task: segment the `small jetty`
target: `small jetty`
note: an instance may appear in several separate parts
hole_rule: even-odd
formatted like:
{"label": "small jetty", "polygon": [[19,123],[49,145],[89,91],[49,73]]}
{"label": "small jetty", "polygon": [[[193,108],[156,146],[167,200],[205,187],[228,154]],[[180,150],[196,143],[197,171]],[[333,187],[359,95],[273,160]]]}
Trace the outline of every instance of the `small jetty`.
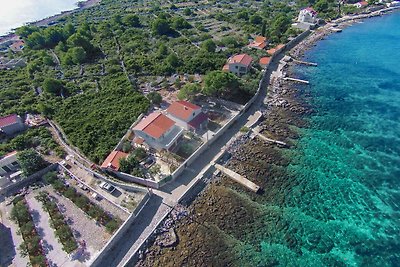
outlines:
{"label": "small jetty", "polygon": [[284,79],[284,80],[296,82],[298,83],[309,84],[309,81],[299,79],[287,77],[286,77],[282,79]]}
{"label": "small jetty", "polygon": [[233,180],[241,184],[246,187],[252,191],[256,193],[260,193],[262,190],[262,188],[244,177],[241,175],[219,164],[215,164],[215,167],[222,172],[228,176]]}
{"label": "small jetty", "polygon": [[262,134],[256,129],[254,129],[253,132],[254,134],[265,141],[270,143],[274,143],[281,146],[286,147],[288,147],[288,145],[284,142],[272,139],[267,137]]}
{"label": "small jetty", "polygon": [[293,62],[299,64],[310,66],[314,66],[317,67],[318,65],[317,63],[302,61],[295,59],[293,59]]}
{"label": "small jetty", "polygon": [[337,32],[342,32],[342,29],[333,27],[332,27],[328,29],[332,30],[330,31]]}

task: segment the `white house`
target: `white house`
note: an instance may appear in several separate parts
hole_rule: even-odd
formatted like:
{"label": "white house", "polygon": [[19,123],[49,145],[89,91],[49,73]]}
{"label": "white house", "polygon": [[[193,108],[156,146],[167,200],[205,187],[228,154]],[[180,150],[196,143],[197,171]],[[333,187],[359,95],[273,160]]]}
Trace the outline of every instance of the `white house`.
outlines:
{"label": "white house", "polygon": [[353,5],[357,8],[362,8],[368,6],[368,2],[366,1],[361,1],[356,3]]}
{"label": "white house", "polygon": [[246,54],[238,54],[240,55],[236,55],[229,58],[226,65],[224,65],[223,70],[224,71],[232,72],[233,73],[237,75],[243,75],[247,73],[250,67],[253,60],[252,57]]}
{"label": "white house", "polygon": [[154,112],[145,117],[132,129],[135,134],[135,138],[143,139],[148,146],[153,148],[157,150],[172,150],[177,144],[179,140],[183,133],[183,129],[176,125],[175,122],[160,112]]}
{"label": "white house", "polygon": [[25,128],[25,126],[21,118],[21,117],[16,114],[11,114],[0,118],[0,132],[3,132],[7,135],[11,135],[18,132],[23,131]]}
{"label": "white house", "polygon": [[298,19],[297,21],[301,23],[306,23],[315,24],[317,21],[317,13],[312,7],[308,7],[304,9],[302,9],[299,13]]}
{"label": "white house", "polygon": [[199,131],[197,130],[205,129],[208,123],[208,119],[206,115],[202,111],[201,107],[198,106],[187,101],[176,101],[171,104],[166,111],[168,117],[174,121],[179,126],[186,130]]}

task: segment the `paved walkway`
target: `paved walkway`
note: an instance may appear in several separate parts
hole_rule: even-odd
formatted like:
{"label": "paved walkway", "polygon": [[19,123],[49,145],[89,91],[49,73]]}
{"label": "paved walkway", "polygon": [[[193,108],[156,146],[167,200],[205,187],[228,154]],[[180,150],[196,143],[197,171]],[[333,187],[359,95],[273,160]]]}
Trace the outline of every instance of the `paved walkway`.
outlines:
{"label": "paved walkway", "polygon": [[51,266],[61,266],[69,261],[68,256],[63,250],[62,244],[60,243],[55,235],[53,228],[50,225],[51,220],[48,212],[43,209],[42,205],[39,201],[34,198],[38,194],[32,193],[25,197],[31,210],[32,217],[36,228],[40,237],[41,237],[43,243],[42,244],[45,251],[46,256]]}

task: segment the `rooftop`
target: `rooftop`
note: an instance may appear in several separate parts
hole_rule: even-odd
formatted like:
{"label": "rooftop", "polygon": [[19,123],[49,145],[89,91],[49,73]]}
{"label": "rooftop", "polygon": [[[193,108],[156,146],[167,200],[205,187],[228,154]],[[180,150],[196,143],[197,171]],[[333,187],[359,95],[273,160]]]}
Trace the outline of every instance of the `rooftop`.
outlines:
{"label": "rooftop", "polygon": [[175,117],[186,121],[186,120],[190,118],[194,111],[201,109],[200,107],[187,101],[175,101],[168,107],[167,112]]}
{"label": "rooftop", "polygon": [[3,127],[14,124],[18,122],[18,115],[16,114],[11,114],[0,118],[0,127]]}
{"label": "rooftop", "polygon": [[230,64],[239,63],[247,66],[251,66],[250,65],[253,59],[252,58],[252,57],[246,54],[238,54],[240,55],[236,55],[230,58],[229,57],[228,64]]}
{"label": "rooftop", "polygon": [[103,168],[111,168],[117,171],[118,171],[120,166],[119,163],[119,162],[121,158],[125,158],[129,155],[128,154],[120,151],[112,151],[107,157],[101,166]]}
{"label": "rooftop", "polygon": [[262,57],[261,59],[260,57],[259,64],[261,65],[265,65],[269,64],[269,63],[271,59],[271,57]]}
{"label": "rooftop", "polygon": [[142,131],[149,135],[150,136],[155,138],[158,139],[172,127],[175,125],[175,122],[166,116],[159,112],[153,112],[146,117],[141,120],[133,129],[133,130],[137,130]]}

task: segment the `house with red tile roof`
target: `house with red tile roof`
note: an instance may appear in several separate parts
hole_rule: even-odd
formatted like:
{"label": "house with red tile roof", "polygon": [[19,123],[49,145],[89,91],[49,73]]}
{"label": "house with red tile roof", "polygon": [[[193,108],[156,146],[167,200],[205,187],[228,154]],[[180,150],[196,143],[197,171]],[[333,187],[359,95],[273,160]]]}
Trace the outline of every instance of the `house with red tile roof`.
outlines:
{"label": "house with red tile roof", "polygon": [[108,169],[112,170],[117,171],[119,170],[120,164],[119,163],[121,159],[124,159],[128,157],[128,154],[120,151],[112,151],[107,157],[101,166],[102,169]]}
{"label": "house with red tile roof", "polygon": [[10,45],[10,49],[15,52],[17,52],[22,51],[25,45],[25,42],[22,40],[18,40],[16,41],[12,44]]}
{"label": "house with red tile roof", "polygon": [[0,117],[0,132],[2,132],[7,135],[11,135],[18,132],[23,131],[25,128],[25,126],[21,118],[21,117],[16,114],[11,114],[6,116]]}
{"label": "house with red tile roof", "polygon": [[312,7],[308,7],[303,9],[299,12],[298,20],[297,21],[301,23],[308,23],[312,24],[316,23],[317,17],[317,11],[315,11]]}
{"label": "house with red tile roof", "polygon": [[175,122],[179,126],[186,130],[190,130],[195,132],[202,129],[205,129],[208,123],[208,119],[207,115],[203,113],[201,107],[187,101],[176,101],[169,106],[166,111],[167,116]]}
{"label": "house with red tile roof", "polygon": [[267,38],[266,38],[262,36],[256,36],[254,40],[247,46],[250,48],[258,49],[260,50],[264,49],[267,45],[268,43]]}
{"label": "house with red tile roof", "polygon": [[271,57],[262,57],[261,59],[260,57],[259,64],[262,68],[264,68],[270,63]]}
{"label": "house with red tile roof", "polygon": [[174,121],[165,115],[160,112],[154,112],[145,117],[137,124],[133,127],[133,131],[135,135],[135,138],[139,138],[143,139],[148,146],[153,148],[157,150],[172,150],[177,144],[179,140],[183,133],[183,129],[176,125]]}
{"label": "house with red tile roof", "polygon": [[250,68],[253,60],[252,57],[246,54],[238,54],[240,55],[235,55],[229,58],[226,65],[224,65],[223,70],[224,71],[228,71],[240,76],[246,74]]}
{"label": "house with red tile roof", "polygon": [[366,1],[361,1],[354,4],[354,6],[358,8],[362,8],[368,6],[368,2]]}
{"label": "house with red tile roof", "polygon": [[285,46],[284,44],[279,44],[275,47],[267,50],[267,53],[272,56],[273,55],[280,52]]}

